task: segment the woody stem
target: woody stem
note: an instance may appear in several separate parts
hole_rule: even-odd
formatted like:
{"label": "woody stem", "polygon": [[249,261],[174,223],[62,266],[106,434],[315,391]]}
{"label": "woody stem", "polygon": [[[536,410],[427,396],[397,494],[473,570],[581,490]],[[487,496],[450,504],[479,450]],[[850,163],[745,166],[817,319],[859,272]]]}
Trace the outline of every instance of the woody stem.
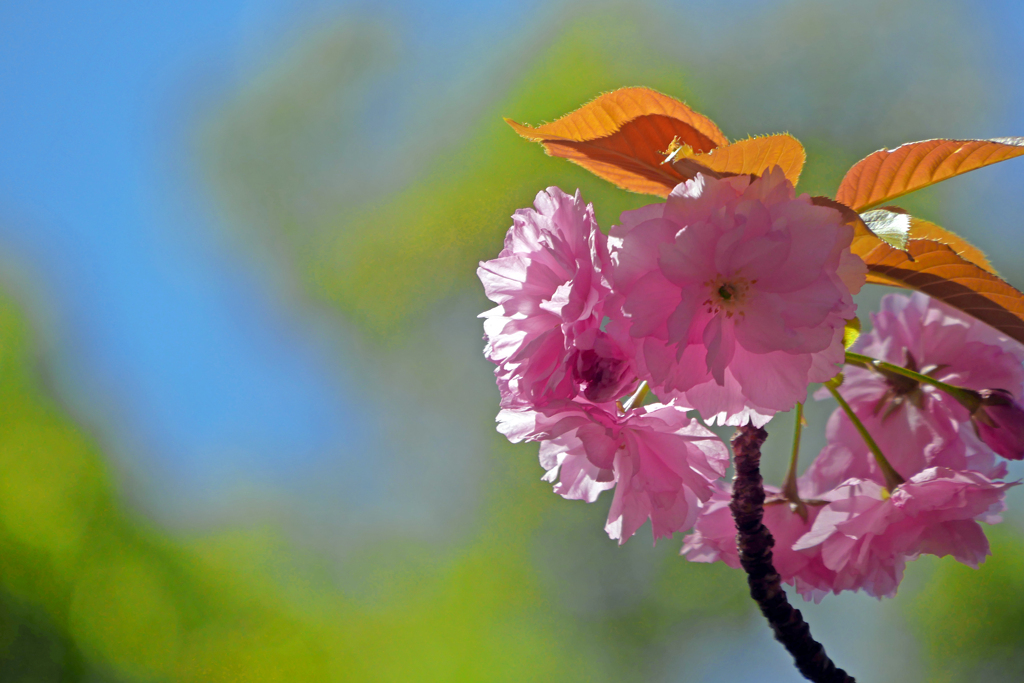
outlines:
{"label": "woody stem", "polygon": [[730,507],[737,529],[737,544],[740,562],[746,573],[751,596],[757,603],[773,630],[776,638],[794,658],[795,666],[806,679],[820,683],[855,683],[854,678],[836,666],[827,655],[822,645],[813,639],[800,611],[791,606],[781,585],[781,579],[772,562],[773,537],[763,523],[764,487],[759,468],[761,445],[767,437],[766,430],[748,424],[739,428],[732,439],[736,470]]}

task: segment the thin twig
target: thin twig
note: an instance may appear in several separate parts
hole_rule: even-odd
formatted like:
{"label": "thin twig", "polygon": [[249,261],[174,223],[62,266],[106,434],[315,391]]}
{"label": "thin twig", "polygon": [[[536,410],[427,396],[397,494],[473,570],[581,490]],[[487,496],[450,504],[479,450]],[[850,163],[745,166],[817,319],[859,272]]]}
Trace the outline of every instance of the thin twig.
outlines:
{"label": "thin twig", "polygon": [[765,494],[759,468],[760,448],[767,436],[766,430],[748,425],[739,428],[732,440],[736,470],[730,507],[736,524],[740,562],[747,574],[751,594],[774,631],[776,639],[782,643],[794,658],[795,667],[808,679],[820,683],[855,683],[855,679],[836,666],[827,655],[822,645],[813,639],[800,611],[790,605],[782,588],[780,578],[772,563],[773,538],[762,522]]}

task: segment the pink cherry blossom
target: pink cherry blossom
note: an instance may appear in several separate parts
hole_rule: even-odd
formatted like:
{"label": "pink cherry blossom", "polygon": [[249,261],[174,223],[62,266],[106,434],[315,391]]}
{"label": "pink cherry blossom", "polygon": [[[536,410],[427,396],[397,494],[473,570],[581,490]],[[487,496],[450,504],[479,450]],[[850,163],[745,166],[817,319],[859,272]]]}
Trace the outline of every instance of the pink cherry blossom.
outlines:
{"label": "pink cherry blossom", "polygon": [[[792,508],[788,502],[781,499],[779,489],[765,485],[766,501],[763,522],[774,538],[773,563],[783,583],[791,585],[805,598],[819,602],[834,586],[835,572],[826,567],[817,549],[798,551],[792,549],[797,540],[810,531],[821,509],[819,504],[806,505],[806,520]],[[693,562],[707,562],[722,561],[730,567],[739,568],[740,564],[736,540],[737,529],[729,507],[732,492],[731,485],[719,483],[711,499],[706,503],[692,533],[686,536],[681,553]],[[806,481],[802,480],[799,485],[801,497],[811,498]]]}
{"label": "pink cherry blossom", "polygon": [[980,474],[933,467],[917,474],[890,493],[874,481],[851,479],[824,497],[829,501],[818,513],[810,530],[792,546],[792,551],[819,553],[825,567],[836,574],[831,589],[837,593],[844,590],[862,590],[876,597],[893,597],[902,578],[906,562],[922,554],[949,555],[968,566],[977,567],[989,553],[988,541],[976,520],[992,523],[998,521],[1005,489],[1014,484],[991,481]]}
{"label": "pink cherry blossom", "polygon": [[[882,299],[880,312],[872,315],[873,331],[860,337],[854,348],[857,352],[930,375],[941,382],[976,390],[1005,389],[1010,397],[1020,396],[1024,385],[1024,347],[985,324],[918,292],[909,297],[890,293]],[[840,391],[871,434],[897,472],[906,479],[927,468],[936,466],[980,472],[992,480],[1006,475],[1006,468],[977,434],[969,411],[951,396],[935,387],[900,376],[847,366]],[[828,480],[833,487],[851,476],[884,482],[876,463],[846,415],[838,408],[829,420],[826,430],[828,444],[812,467],[819,471],[819,479]]]}
{"label": "pink cherry blossom", "polygon": [[605,529],[610,537],[624,543],[649,518],[655,540],[692,527],[700,510],[700,504],[712,495],[712,482],[723,475],[728,465],[728,454],[725,446],[716,435],[686,415],[685,409],[672,405],[655,404],[633,409],[624,415],[617,413],[614,404],[596,405],[583,402],[560,401],[537,410],[502,410],[498,417],[498,430],[514,442],[525,440],[541,440],[540,460],[547,473],[544,480],[554,483],[554,490],[564,497],[594,502],[601,491],[616,487]]}
{"label": "pink cherry blossom", "polygon": [[619,317],[604,274],[609,261],[606,239],[594,220],[592,205],[584,204],[578,192],[571,197],[554,186],[536,195],[535,208],[516,211],[503,248],[497,259],[481,262],[477,272],[488,297],[499,305],[483,314],[486,340],[485,356],[494,363],[503,407],[534,407],[551,400],[572,398],[582,392],[592,401],[609,401],[624,395],[636,381],[632,360],[632,342],[622,333],[616,339],[601,329],[605,316]]}
{"label": "pink cherry blossom", "polygon": [[699,410],[704,417],[727,424],[763,424],[777,411],[789,409],[805,397],[809,383],[825,381],[837,373],[843,361],[843,321],[854,316],[853,296],[864,282],[866,267],[849,249],[853,232],[836,209],[814,205],[806,194],[799,197],[780,169],[774,167],[759,178],[740,176],[718,180],[701,174],[675,188],[664,204],[651,205],[622,215],[622,224],[611,229],[612,279],[615,289],[624,296],[623,310],[630,320],[630,334],[638,341],[638,372],[662,396],[673,397]]}
{"label": "pink cherry blossom", "polygon": [[[934,413],[929,415],[913,404],[906,405],[884,417],[874,413],[870,403],[867,408],[860,404],[854,409],[892,466],[905,480],[929,467],[938,466],[979,472],[991,480],[1006,476],[1006,465],[994,457],[991,449],[980,440],[969,423],[959,424],[951,421],[934,419]],[[885,479],[878,464],[861,436],[842,410],[838,409],[829,418],[825,431],[827,444],[808,469],[824,490],[837,486],[849,478],[868,479],[884,485]],[[846,382],[840,390],[846,397]]]}

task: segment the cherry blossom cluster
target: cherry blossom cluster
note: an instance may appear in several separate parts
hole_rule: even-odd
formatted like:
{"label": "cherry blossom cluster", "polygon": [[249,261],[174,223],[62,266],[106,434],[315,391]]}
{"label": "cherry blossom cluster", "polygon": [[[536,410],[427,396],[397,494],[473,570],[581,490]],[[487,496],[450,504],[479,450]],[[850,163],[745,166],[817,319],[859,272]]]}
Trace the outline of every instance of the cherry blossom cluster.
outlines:
{"label": "cherry blossom cluster", "polygon": [[603,490],[615,489],[605,530],[622,544],[649,519],[655,540],[692,529],[681,551],[691,560],[740,566],[729,508],[730,487],[720,481],[728,465],[727,447],[705,424],[764,426],[777,412],[792,410],[806,400],[810,385],[825,384],[818,396],[835,395],[841,405],[827,422],[827,445],[799,479],[794,469],[783,489],[769,489],[764,522],[775,538],[775,565],[782,579],[810,599],[849,589],[887,597],[896,592],[906,561],[922,554],[949,555],[974,567],[989,553],[980,522],[997,522],[1007,484],[1005,459],[1024,457],[1024,413],[1018,403],[1024,389],[1024,348],[984,324],[922,294],[886,296],[869,332],[848,353],[843,332],[857,313],[853,297],[865,282],[866,266],[850,249],[854,231],[839,211],[799,195],[777,167],[760,176],[696,177],[677,186],[666,200],[624,214],[606,236],[596,224],[592,207],[554,187],[538,194],[533,208],[517,211],[498,258],[481,263],[477,273],[495,307],[484,313],[485,355],[493,363],[502,401],[497,428],[512,441],[538,441],[546,479],[562,497],[594,502]]}

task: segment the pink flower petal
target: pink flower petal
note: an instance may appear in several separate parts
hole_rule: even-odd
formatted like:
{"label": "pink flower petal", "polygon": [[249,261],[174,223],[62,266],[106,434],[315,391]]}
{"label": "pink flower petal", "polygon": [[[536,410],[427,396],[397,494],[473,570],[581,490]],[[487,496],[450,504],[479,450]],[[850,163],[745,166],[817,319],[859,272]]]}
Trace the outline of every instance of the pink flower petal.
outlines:
{"label": "pink flower petal", "polygon": [[855,310],[850,289],[861,285],[866,272],[849,250],[853,233],[836,210],[812,205],[808,196],[796,197],[792,185],[777,168],[754,179],[739,176],[719,180],[699,175],[675,188],[665,203],[646,208],[641,215],[624,213],[622,225],[612,228],[611,280],[625,297],[624,313],[638,345],[637,372],[657,394],[694,406],[704,418],[732,423],[755,416],[759,421],[804,399],[812,377],[819,381],[843,359],[842,329]]}

